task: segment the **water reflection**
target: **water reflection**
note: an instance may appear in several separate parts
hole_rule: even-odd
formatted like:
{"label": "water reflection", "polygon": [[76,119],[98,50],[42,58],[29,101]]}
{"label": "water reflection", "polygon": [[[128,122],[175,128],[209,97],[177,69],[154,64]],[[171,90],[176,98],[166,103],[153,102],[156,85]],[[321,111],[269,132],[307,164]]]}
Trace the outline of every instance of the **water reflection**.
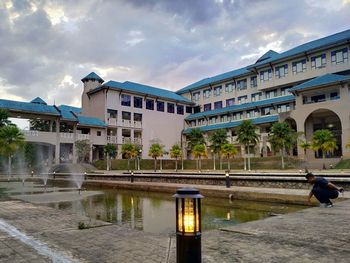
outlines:
{"label": "water reflection", "polygon": [[[84,199],[71,202],[61,202],[57,204],[48,204],[59,209],[66,210],[85,215],[91,218],[97,219],[125,226],[133,229],[137,229],[153,233],[169,233],[174,232],[175,220],[175,205],[174,201],[169,194],[148,193],[135,191],[109,190],[104,190],[102,195],[90,196]],[[220,199],[204,198],[202,205],[202,230],[216,229],[222,227],[264,218],[268,217],[271,213],[275,213],[279,214],[298,210],[304,208],[301,206],[285,205],[256,202],[240,201],[228,202],[230,200]]]}

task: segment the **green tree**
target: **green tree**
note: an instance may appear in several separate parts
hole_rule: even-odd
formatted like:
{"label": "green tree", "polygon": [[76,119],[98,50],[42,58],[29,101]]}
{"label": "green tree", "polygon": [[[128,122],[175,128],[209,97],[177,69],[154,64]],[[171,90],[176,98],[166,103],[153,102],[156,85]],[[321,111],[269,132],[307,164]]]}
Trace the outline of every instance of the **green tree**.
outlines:
{"label": "green tree", "polygon": [[157,158],[163,156],[164,152],[164,146],[162,145],[158,142],[153,142],[155,143],[152,143],[149,149],[148,155],[154,159],[154,170],[156,173],[157,163]]}
{"label": "green tree", "polygon": [[197,128],[194,129],[193,128],[189,134],[188,134],[186,138],[188,150],[192,150],[193,149],[195,145],[201,144],[205,144],[205,141],[202,132]]}
{"label": "green tree", "polygon": [[[209,135],[209,140],[211,144],[211,146],[210,147],[213,152],[214,156],[214,160],[217,154],[219,154],[220,169],[222,170],[222,169],[221,150],[223,145],[228,143],[226,130],[222,129],[218,129],[220,130],[216,130],[210,137]],[[215,162],[215,160],[213,161]]]}
{"label": "green tree", "polygon": [[179,144],[176,144],[172,145],[172,146],[170,150],[170,154],[171,158],[175,158],[175,170],[177,173],[178,169],[178,158],[182,157],[182,150]]}
{"label": "green tree", "polygon": [[12,123],[8,120],[9,116],[9,112],[5,109],[0,109],[0,128],[8,125]]}
{"label": "green tree", "polygon": [[336,140],[333,134],[330,130],[326,129],[322,129],[314,132],[312,139],[312,146],[311,146],[314,151],[319,151],[320,149],[322,153],[323,165],[324,170],[326,168],[325,163],[324,159],[325,159],[327,153],[333,153],[335,149],[338,149],[337,145]]}
{"label": "green tree", "polygon": [[123,144],[122,147],[121,151],[123,156],[128,159],[128,171],[130,171],[130,160],[138,155],[138,151],[136,146],[135,145],[130,143],[125,143],[127,144]]}
{"label": "green tree", "polygon": [[312,146],[310,142],[305,141],[301,141],[303,142],[300,142],[300,148],[302,148],[304,152],[304,161],[306,165],[307,154],[307,150],[312,148],[310,147]]}
{"label": "green tree", "polygon": [[30,143],[26,143],[24,146],[24,155],[25,161],[28,166],[28,167],[32,168],[35,164],[37,160],[36,161],[35,147],[34,145]]}
{"label": "green tree", "polygon": [[9,177],[12,173],[12,159],[15,153],[21,149],[24,145],[25,144],[25,140],[23,135],[16,125],[9,125],[7,126],[3,126],[0,130],[0,154],[7,158],[8,162],[8,175]]}
{"label": "green tree", "polygon": [[207,156],[206,149],[205,145],[203,144],[198,144],[193,147],[193,154],[197,159],[197,170],[201,171],[201,158]]}
{"label": "green tree", "polygon": [[286,151],[290,149],[295,145],[296,141],[296,132],[285,122],[277,122],[272,125],[272,126],[268,136],[269,136],[269,142],[270,142],[273,149],[280,152],[281,160],[281,165],[282,169],[285,169],[284,155]]}
{"label": "green tree", "polygon": [[78,163],[81,163],[88,162],[89,158],[89,156],[91,148],[89,140],[79,140],[74,143],[75,144],[76,152],[78,160],[77,159]]}
{"label": "green tree", "polygon": [[227,143],[223,145],[222,144],[221,151],[222,155],[223,155],[227,158],[228,162],[228,170],[230,170],[230,158],[235,156],[238,152],[237,148],[232,144]]}
{"label": "green tree", "polygon": [[[251,120],[243,120],[239,127],[238,126],[237,135],[237,139],[240,144],[244,146],[245,150],[248,154],[248,170],[251,170],[250,157],[250,146],[255,146],[259,141],[259,135],[256,131],[256,127]],[[245,171],[246,169],[246,156],[244,156],[245,166]]]}
{"label": "green tree", "polygon": [[109,143],[108,144],[104,146],[104,150],[106,157],[107,170],[110,171],[112,166],[111,163],[112,158],[115,158],[117,154],[117,150],[116,145]]}

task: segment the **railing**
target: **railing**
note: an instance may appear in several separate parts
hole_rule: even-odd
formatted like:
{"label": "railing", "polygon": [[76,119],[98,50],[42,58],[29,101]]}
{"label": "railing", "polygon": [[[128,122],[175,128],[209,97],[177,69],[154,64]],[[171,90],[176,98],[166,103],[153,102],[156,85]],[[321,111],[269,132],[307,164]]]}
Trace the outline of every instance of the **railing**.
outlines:
{"label": "railing", "polygon": [[134,121],[134,127],[137,128],[142,128],[142,122],[140,121]]}
{"label": "railing", "polygon": [[73,139],[74,135],[73,133],[60,133],[60,137],[62,138],[69,139]]}
{"label": "railing", "polygon": [[117,136],[107,136],[107,142],[110,143],[115,143],[116,145],[117,141]]}
{"label": "railing", "polygon": [[22,130],[22,133],[26,136],[39,136],[39,132],[34,130]]}
{"label": "railing", "polygon": [[115,126],[117,126],[117,119],[115,118],[109,118],[108,121],[108,125]]}
{"label": "railing", "polygon": [[131,120],[123,120],[122,118],[122,126],[124,126],[131,127],[132,125],[132,124]]}
{"label": "railing", "polygon": [[88,134],[77,134],[77,139],[80,140],[89,140],[90,139],[90,135]]}
{"label": "railing", "polygon": [[131,143],[131,138],[129,137],[122,137],[122,143]]}
{"label": "railing", "polygon": [[134,143],[140,145],[142,145],[142,139],[140,138],[134,138]]}

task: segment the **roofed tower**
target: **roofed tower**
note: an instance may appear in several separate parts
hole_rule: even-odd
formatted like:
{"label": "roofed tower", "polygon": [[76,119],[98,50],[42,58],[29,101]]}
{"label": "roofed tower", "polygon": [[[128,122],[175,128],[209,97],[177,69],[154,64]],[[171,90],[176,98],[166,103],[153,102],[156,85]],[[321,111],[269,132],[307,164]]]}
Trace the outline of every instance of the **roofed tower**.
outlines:
{"label": "roofed tower", "polygon": [[100,86],[104,81],[101,77],[94,72],[92,72],[80,80],[83,82],[82,105],[82,113],[87,112],[90,107],[90,103],[89,98],[87,94],[89,91],[94,89]]}

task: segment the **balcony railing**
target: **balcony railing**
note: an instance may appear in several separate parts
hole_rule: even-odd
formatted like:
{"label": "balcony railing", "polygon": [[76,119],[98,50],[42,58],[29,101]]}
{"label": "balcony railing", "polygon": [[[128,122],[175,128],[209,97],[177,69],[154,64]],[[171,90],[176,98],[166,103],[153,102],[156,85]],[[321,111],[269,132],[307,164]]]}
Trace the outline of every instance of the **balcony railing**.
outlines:
{"label": "balcony railing", "polygon": [[115,118],[109,118],[108,121],[108,125],[113,126],[117,126],[117,119]]}
{"label": "balcony railing", "polygon": [[122,137],[122,143],[131,143],[131,141],[132,141],[130,137]]}
{"label": "balcony railing", "polygon": [[117,142],[117,136],[107,136],[107,143],[112,143],[116,144]]}
{"label": "balcony railing", "polygon": [[89,140],[90,139],[90,135],[88,134],[77,134],[77,139],[80,140]]}
{"label": "balcony railing", "polygon": [[62,138],[69,139],[73,139],[74,135],[73,133],[60,133],[60,137]]}

